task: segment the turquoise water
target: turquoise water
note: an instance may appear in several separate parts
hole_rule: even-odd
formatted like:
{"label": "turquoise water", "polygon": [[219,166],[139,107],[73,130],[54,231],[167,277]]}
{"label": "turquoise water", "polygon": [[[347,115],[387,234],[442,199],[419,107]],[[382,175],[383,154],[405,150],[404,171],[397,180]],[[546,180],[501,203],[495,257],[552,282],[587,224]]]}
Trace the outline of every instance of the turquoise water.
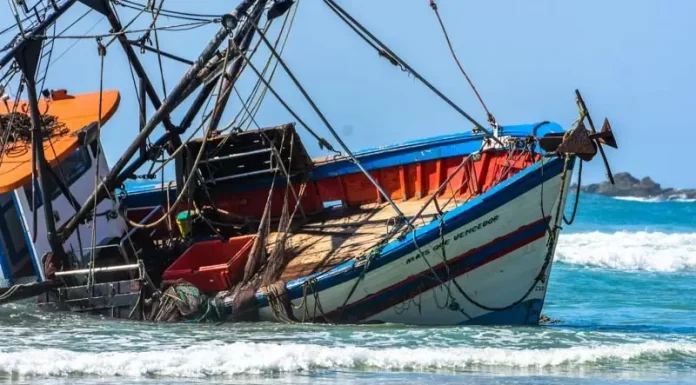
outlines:
{"label": "turquoise water", "polygon": [[446,327],[432,328],[379,325],[361,327],[263,324],[235,325],[160,325],[115,321],[38,311],[30,302],[0,307],[0,382],[32,384],[109,384],[113,383],[160,384],[216,383],[233,384],[390,384],[394,383],[555,384],[676,384],[696,382],[696,203],[625,201],[583,194],[576,223],[566,229],[559,243],[544,313],[561,323],[539,327]]}

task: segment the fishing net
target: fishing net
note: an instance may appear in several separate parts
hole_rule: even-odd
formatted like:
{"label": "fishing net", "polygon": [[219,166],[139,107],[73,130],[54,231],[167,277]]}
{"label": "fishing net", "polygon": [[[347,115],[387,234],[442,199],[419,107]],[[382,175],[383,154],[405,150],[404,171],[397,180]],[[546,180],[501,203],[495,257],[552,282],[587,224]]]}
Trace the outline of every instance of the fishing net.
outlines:
{"label": "fishing net", "polygon": [[287,193],[286,194],[281,215],[279,219],[278,232],[272,243],[272,249],[269,256],[268,256],[266,265],[261,273],[261,285],[267,285],[275,282],[282,273],[286,266],[288,261],[286,248],[287,238],[290,222]]}
{"label": "fishing net", "polygon": [[244,286],[238,286],[238,288],[232,291],[220,294],[219,298],[223,309],[229,313],[223,316],[227,317],[223,320],[234,322],[249,322],[258,321],[259,317],[259,305],[256,296],[257,289],[256,285],[246,285]]}
{"label": "fishing net", "polygon": [[193,318],[200,318],[195,316],[201,313],[202,306],[207,300],[206,296],[202,294],[196,286],[182,280],[175,283],[170,286],[163,292],[153,297],[156,301],[150,314],[150,320],[158,322],[174,322],[181,321]]}
{"label": "fishing net", "polygon": [[289,296],[285,280],[281,280],[269,285],[261,287],[261,292],[268,298],[269,306],[274,316],[279,322],[290,323],[297,321],[293,314]]}

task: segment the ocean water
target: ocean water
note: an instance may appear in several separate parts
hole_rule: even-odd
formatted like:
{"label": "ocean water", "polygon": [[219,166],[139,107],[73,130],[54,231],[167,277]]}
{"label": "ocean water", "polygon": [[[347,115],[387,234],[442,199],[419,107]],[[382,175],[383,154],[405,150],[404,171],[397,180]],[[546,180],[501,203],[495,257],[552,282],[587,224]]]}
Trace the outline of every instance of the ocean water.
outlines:
{"label": "ocean water", "polygon": [[176,325],[134,323],[39,311],[29,302],[0,307],[0,382],[26,384],[333,384],[460,383],[489,384],[669,384],[696,383],[696,202],[647,202],[582,195],[578,217],[560,238],[544,313],[560,323],[537,327],[410,327],[399,325],[347,326],[258,324]]}

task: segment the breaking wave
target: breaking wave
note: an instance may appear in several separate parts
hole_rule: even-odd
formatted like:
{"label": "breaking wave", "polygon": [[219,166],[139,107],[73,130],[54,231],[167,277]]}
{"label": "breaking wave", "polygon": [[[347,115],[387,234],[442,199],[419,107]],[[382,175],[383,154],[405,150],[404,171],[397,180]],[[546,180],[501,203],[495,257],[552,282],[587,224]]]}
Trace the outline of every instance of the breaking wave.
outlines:
{"label": "breaking wave", "polygon": [[696,233],[629,232],[623,232],[611,233],[594,232],[586,233],[564,234],[560,236],[555,259],[565,263],[585,266],[633,271],[670,272],[689,271],[696,271]]}
{"label": "breaking wave", "polygon": [[614,199],[626,201],[630,201],[651,203],[674,202],[680,202],[691,203],[696,202],[696,199],[686,198],[686,194],[677,194],[675,195],[671,195],[667,197],[651,197],[651,198],[627,196],[623,197],[611,197]]}
{"label": "breaking wave", "polygon": [[281,344],[260,343],[206,344],[177,350],[138,352],[77,352],[55,349],[29,350],[13,353],[0,353],[0,372],[26,376],[48,376],[87,375],[141,377],[212,377],[251,374],[286,373],[338,369],[403,371],[452,371],[493,368],[508,368],[522,370],[580,369],[591,367],[633,365],[665,365],[675,360],[696,358],[696,343],[663,342],[651,341],[637,344],[586,346],[562,348],[516,350],[512,349],[464,347],[442,348],[403,348],[371,349],[363,347],[332,347],[308,344]]}

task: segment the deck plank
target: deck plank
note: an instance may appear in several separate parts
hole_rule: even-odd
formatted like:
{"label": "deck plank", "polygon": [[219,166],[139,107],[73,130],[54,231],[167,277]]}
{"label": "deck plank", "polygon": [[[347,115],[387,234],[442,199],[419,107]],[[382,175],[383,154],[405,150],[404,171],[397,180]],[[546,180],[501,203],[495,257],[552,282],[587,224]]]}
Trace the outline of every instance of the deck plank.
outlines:
{"label": "deck plank", "polygon": [[[387,204],[370,204],[355,208],[348,208],[330,209],[314,218],[297,230],[288,238],[287,249],[293,257],[280,277],[285,280],[291,280],[317,272],[325,271],[339,264],[368,252],[380,242],[386,236],[388,229],[388,221],[396,216],[392,207]],[[426,201],[422,199],[396,203],[408,218],[415,215]],[[423,219],[416,223],[417,227],[429,222],[436,213],[435,205],[430,204],[424,213]],[[447,199],[439,199],[440,206],[444,211],[454,208],[456,204],[453,200],[445,207]],[[277,234],[272,234],[269,238],[270,245]]]}

